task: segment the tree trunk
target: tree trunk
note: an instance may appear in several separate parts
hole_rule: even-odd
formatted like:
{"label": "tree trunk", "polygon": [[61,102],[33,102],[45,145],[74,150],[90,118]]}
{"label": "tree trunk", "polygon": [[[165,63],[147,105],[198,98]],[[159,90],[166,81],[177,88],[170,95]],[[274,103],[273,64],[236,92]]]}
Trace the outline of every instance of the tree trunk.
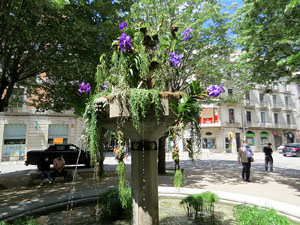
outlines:
{"label": "tree trunk", "polygon": [[158,174],[162,175],[166,174],[166,166],[165,153],[166,155],[165,146],[165,141],[167,136],[165,134],[163,137],[159,138],[159,143],[158,160]]}

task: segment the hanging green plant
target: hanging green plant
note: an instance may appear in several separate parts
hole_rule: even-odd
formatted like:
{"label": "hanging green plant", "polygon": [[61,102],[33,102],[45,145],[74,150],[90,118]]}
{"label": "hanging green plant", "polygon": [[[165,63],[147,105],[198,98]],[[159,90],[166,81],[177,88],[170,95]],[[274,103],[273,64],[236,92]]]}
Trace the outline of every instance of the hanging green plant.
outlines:
{"label": "hanging green plant", "polygon": [[174,176],[174,187],[178,187],[179,188],[183,186],[183,175],[181,169],[177,169],[179,170],[176,170],[176,172]]}
{"label": "hanging green plant", "polygon": [[99,143],[103,143],[104,137],[104,129],[100,127],[99,123],[99,119],[97,118],[97,114],[95,111],[94,103],[94,99],[92,96],[90,100],[87,104],[85,112],[83,116],[84,120],[84,127],[83,129],[84,141],[83,141],[86,146],[90,151],[90,161],[93,166],[94,166],[95,176],[99,178],[99,179],[103,179],[104,175],[103,160],[104,162],[104,149],[103,144]]}
{"label": "hanging green plant", "polygon": [[122,162],[118,162],[120,163],[117,165],[116,171],[118,175],[119,179],[119,197],[123,208],[125,208],[129,206],[128,202],[131,201],[131,198],[129,186],[128,181],[127,183],[125,175],[126,169],[125,164],[122,160]]}
{"label": "hanging green plant", "polygon": [[149,105],[154,106],[155,115],[156,117],[157,123],[159,123],[160,113],[160,104],[159,93],[158,91],[154,89],[150,90],[142,89],[131,89],[130,91],[129,104],[131,114],[134,127],[138,130],[140,130],[140,119],[146,117],[147,112],[149,109]]}

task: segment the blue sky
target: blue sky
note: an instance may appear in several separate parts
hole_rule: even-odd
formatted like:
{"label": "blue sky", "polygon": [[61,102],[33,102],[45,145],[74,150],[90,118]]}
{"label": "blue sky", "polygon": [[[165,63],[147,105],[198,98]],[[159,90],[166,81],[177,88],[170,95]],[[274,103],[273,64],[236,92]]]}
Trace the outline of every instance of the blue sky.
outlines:
{"label": "blue sky", "polygon": [[[243,0],[221,0],[221,4],[225,4],[226,6],[227,7],[234,3],[237,3],[237,7],[238,7],[242,6],[243,2]],[[224,9],[224,11],[227,11],[231,14],[235,11],[233,10]]]}

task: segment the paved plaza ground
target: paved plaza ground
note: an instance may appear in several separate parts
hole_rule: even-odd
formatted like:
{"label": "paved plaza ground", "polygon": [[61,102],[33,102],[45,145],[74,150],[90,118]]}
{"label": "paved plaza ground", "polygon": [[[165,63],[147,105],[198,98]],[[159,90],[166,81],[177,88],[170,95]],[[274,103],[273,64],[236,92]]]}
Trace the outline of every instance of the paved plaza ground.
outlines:
{"label": "paved plaza ground", "polygon": [[[280,154],[274,152],[274,173],[265,172],[264,167],[264,155],[261,153],[254,153],[255,161],[252,165],[251,170],[251,183],[245,182],[241,179],[241,165],[237,165],[236,153],[214,153],[204,152],[197,156],[195,161],[190,160],[185,153],[182,153],[180,163],[182,169],[184,169],[184,187],[191,188],[210,189],[208,190],[242,194],[264,198],[294,205],[299,209],[300,205],[300,157],[284,157]],[[27,202],[42,201],[52,196],[58,198],[63,195],[68,195],[73,188],[77,193],[83,190],[100,188],[105,189],[118,185],[118,180],[114,171],[117,164],[112,153],[107,153],[105,161],[105,168],[107,175],[104,181],[100,184],[93,176],[93,169],[86,168],[79,166],[76,180],[73,182],[64,183],[62,179],[53,185],[47,184],[40,188],[38,178],[32,187],[27,185],[30,172],[36,170],[35,166],[25,167],[22,162],[4,162],[0,163],[0,193],[0,221],[1,219],[1,214],[10,207]],[[173,178],[172,174],[163,175],[158,178],[159,186],[166,187],[173,187]],[[130,173],[131,158],[129,157],[125,162],[127,166],[127,177],[130,182],[131,178]],[[173,168],[173,162],[169,152],[166,157],[167,164],[167,168]],[[71,166],[68,170],[74,170],[75,168]]]}

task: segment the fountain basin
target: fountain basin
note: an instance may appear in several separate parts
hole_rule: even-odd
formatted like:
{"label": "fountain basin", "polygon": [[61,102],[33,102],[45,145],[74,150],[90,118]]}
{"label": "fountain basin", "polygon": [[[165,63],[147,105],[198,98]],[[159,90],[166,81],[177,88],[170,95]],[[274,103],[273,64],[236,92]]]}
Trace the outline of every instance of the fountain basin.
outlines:
{"label": "fountain basin", "polygon": [[[63,207],[67,207],[69,198],[69,193],[66,193],[59,196],[51,196],[41,199],[38,201],[30,201],[22,203],[12,206],[1,208],[0,215],[0,221],[5,220],[11,220],[25,216],[42,213],[59,208]],[[290,204],[276,201],[268,199],[251,196],[242,194],[225,192],[220,191],[216,191],[208,190],[215,193],[219,196],[221,202],[233,204],[239,204],[246,203],[251,205],[255,205],[267,208],[273,208],[278,212],[286,216],[300,224],[300,207]],[[160,197],[185,197],[191,194],[198,194],[207,191],[207,189],[186,188],[182,188],[164,187],[159,186],[158,190]],[[74,205],[79,205],[84,203],[88,203],[96,200],[98,195],[103,193],[107,191],[107,189],[102,187],[102,188],[82,190],[74,192]]]}

